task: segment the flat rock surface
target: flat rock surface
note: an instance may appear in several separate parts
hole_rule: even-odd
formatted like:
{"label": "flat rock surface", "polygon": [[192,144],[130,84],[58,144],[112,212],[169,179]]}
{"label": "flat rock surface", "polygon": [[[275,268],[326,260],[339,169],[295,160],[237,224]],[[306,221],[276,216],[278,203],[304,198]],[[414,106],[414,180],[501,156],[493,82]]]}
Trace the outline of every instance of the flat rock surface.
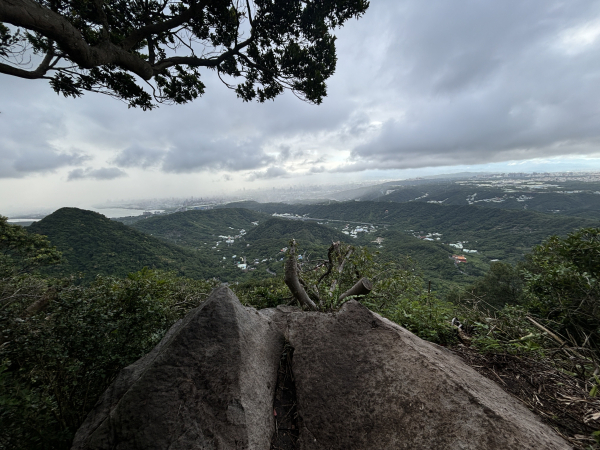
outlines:
{"label": "flat rock surface", "polygon": [[356,301],[350,301],[336,314],[287,312],[287,337],[294,350],[292,367],[296,387],[300,432],[298,448],[303,450],[448,449],[525,449],[538,450],[571,449],[568,444],[520,403],[494,383],[474,371],[448,350],[422,340],[401,327],[371,312]]}

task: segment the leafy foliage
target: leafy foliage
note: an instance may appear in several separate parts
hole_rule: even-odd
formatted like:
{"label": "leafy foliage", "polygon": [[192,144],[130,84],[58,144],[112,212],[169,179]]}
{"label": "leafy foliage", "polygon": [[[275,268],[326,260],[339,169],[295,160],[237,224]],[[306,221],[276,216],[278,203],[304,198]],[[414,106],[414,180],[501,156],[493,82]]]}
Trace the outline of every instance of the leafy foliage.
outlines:
{"label": "leafy foliage", "polygon": [[1,315],[3,344],[0,348],[0,427],[3,431],[0,437],[0,448],[68,449],[75,432],[100,395],[108,386],[122,368],[135,361],[153,348],[172,324],[208,296],[215,284],[179,278],[171,273],[143,270],[126,278],[100,277],[89,287],[76,286],[71,283],[54,285],[55,295],[47,307],[33,315],[27,315],[28,301],[13,305]]}
{"label": "leafy foliage", "polygon": [[44,236],[28,233],[23,227],[8,224],[5,217],[0,216],[0,313],[16,303],[33,298],[42,298],[47,289],[46,283],[38,276],[33,273],[43,267],[57,264],[62,261],[62,255],[56,248],[51,246],[49,242]]}
{"label": "leafy foliage", "polygon": [[523,302],[523,293],[524,281],[518,267],[501,262],[492,262],[489,271],[473,285],[465,289],[457,288],[453,289],[447,296],[448,300],[454,303],[458,303],[465,301],[478,302],[486,306],[487,309],[500,309],[507,304],[512,305],[516,305]]}
{"label": "leafy foliage", "polygon": [[259,309],[273,307],[291,302],[293,298],[283,280],[282,275],[275,278],[256,280],[250,280],[246,282],[230,286],[240,301],[245,305],[254,307]]}
{"label": "leafy foliage", "polygon": [[572,345],[584,349],[588,348],[592,350],[596,358],[600,359],[600,228],[586,228],[570,234],[565,239],[553,235],[541,245],[536,247],[528,257],[524,275],[526,283],[526,294],[529,300],[530,308],[540,316],[550,322],[556,331],[564,336]]}
{"label": "leafy foliage", "polygon": [[50,243],[46,237],[36,234],[29,233],[22,227],[15,225],[8,224],[6,217],[0,216],[0,266],[2,269],[0,276],[15,275],[30,272],[34,269],[41,266],[56,264],[61,261],[61,254]]}
{"label": "leafy foliage", "polygon": [[[215,70],[221,80],[245,101],[256,100],[263,102],[274,98],[287,88],[303,99],[318,104],[326,94],[325,82],[334,72],[337,62],[333,31],[350,19],[362,16],[370,4],[365,0],[286,1],[282,2],[268,0],[234,1],[229,0],[166,2],[152,0],[133,2],[100,0],[93,2],[70,0],[35,0],[37,1],[0,4],[0,18],[18,28],[16,33],[0,23],[0,57],[7,63],[0,63],[0,72],[24,78],[50,78],[50,84],[56,92],[68,97],[79,97],[84,91],[102,92],[127,102],[130,107],[154,108],[154,101],[168,103],[186,103],[202,95],[205,88],[199,68]],[[43,56],[43,60],[37,69],[19,68],[28,50]],[[146,90],[140,80],[147,82],[151,88]]]}

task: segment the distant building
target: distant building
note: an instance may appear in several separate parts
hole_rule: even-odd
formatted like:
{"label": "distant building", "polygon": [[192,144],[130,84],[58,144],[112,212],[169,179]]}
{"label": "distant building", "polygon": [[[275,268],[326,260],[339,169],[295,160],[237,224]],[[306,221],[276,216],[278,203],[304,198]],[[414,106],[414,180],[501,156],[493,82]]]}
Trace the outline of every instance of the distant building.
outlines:
{"label": "distant building", "polygon": [[461,255],[452,255],[452,257],[451,257],[455,262],[456,263],[466,263],[467,261],[466,257]]}

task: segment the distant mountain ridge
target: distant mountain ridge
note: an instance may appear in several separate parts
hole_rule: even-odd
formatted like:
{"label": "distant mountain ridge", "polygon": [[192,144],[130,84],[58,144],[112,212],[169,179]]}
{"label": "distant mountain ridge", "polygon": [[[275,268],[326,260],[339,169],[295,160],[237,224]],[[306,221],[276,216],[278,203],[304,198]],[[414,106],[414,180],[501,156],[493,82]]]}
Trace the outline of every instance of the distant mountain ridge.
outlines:
{"label": "distant mountain ridge", "polygon": [[600,219],[600,183],[596,182],[567,181],[561,182],[538,182],[546,188],[530,187],[536,184],[536,179],[521,180],[527,183],[516,183],[517,189],[510,185],[494,184],[498,181],[491,179],[476,179],[464,177],[460,180],[449,177],[430,178],[425,179],[402,180],[340,192],[330,197],[337,201],[347,201],[352,200],[386,202],[435,202],[447,205],[464,206],[475,203],[479,206],[488,208],[537,211],[537,212],[597,219]]}

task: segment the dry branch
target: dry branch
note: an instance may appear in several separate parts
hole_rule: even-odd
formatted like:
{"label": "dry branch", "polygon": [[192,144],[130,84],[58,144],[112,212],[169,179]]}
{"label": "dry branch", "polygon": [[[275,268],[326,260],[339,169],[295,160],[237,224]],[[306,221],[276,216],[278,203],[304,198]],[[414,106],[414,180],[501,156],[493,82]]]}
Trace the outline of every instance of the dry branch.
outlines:
{"label": "dry branch", "polygon": [[341,294],[338,300],[339,302],[345,298],[350,296],[367,295],[370,293],[373,287],[371,282],[367,277],[363,277],[353,286],[345,292]]}
{"label": "dry branch", "polygon": [[290,248],[290,252],[285,264],[285,276],[284,280],[293,295],[299,302],[301,304],[312,310],[318,310],[317,306],[310,298],[301,284],[298,275],[298,267],[295,252],[295,241],[292,241]]}

